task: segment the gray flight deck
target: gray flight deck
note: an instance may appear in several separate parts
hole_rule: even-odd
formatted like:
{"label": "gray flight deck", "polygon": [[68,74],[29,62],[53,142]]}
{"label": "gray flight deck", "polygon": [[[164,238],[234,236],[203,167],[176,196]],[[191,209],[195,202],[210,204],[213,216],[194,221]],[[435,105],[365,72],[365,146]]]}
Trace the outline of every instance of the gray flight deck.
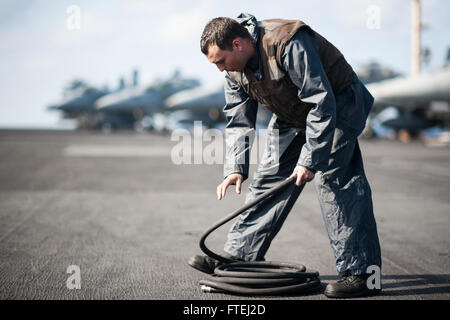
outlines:
{"label": "gray flight deck", "polygon": [[[190,256],[199,253],[198,240],[203,230],[214,222],[243,204],[244,194],[238,196],[230,188],[225,200],[216,199],[216,186],[222,178],[222,165],[193,164],[189,165],[175,165],[170,158],[172,147],[177,143],[170,140],[170,136],[132,133],[103,134],[62,131],[0,130],[0,299],[252,299],[256,297],[202,293],[198,284],[203,275],[186,264]],[[362,140],[361,144],[368,178],[372,187],[375,212],[383,255],[383,293],[368,299],[450,299],[450,148],[428,148],[417,142],[406,144],[392,141]],[[313,185],[308,184],[269,250],[266,259],[295,261],[319,271],[323,284],[336,280],[334,262]],[[74,265],[80,268],[81,289],[68,289],[67,282],[69,278],[68,267]],[[229,224],[210,237],[208,246],[220,251]],[[263,297],[267,299],[328,299],[321,293],[302,296]],[[249,185],[247,180],[242,191]]]}

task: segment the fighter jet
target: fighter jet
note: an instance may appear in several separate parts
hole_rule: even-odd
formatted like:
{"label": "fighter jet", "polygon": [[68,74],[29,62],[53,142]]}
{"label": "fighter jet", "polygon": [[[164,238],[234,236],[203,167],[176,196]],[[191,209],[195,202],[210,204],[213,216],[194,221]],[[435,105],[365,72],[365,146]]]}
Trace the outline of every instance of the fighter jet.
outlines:
{"label": "fighter jet", "polygon": [[[168,130],[178,127],[182,127],[189,129],[194,121],[202,121],[203,125],[209,128],[213,127],[221,129],[225,128],[226,119],[222,110],[226,104],[223,85],[218,85],[215,87],[202,87],[190,90],[185,90],[173,95],[166,100],[166,110],[174,113],[168,115],[170,125]],[[257,126],[265,127],[270,119],[271,113],[265,108],[259,106],[257,120]],[[176,121],[170,121],[171,118],[176,118]]]}
{"label": "fighter jet", "polygon": [[428,106],[431,101],[445,101],[450,102],[450,66],[446,66],[441,69],[415,76],[397,78],[367,85],[367,87],[375,98],[375,105],[395,105],[407,110],[413,110],[419,108],[424,108]]}
{"label": "fighter jet", "polygon": [[174,75],[165,80],[158,80],[148,86],[134,87],[125,89],[119,92],[109,94],[99,99],[95,103],[95,107],[98,112],[97,123],[97,128],[122,129],[130,129],[142,123],[142,119],[151,116],[164,108],[164,101],[171,95],[182,90],[198,87],[201,83],[196,79],[182,77],[179,71],[175,71]]}
{"label": "fighter jet", "polygon": [[[440,69],[429,72],[421,73],[422,64],[427,62],[430,55],[430,50],[421,46],[421,31],[424,25],[421,21],[421,0],[415,0],[411,2],[412,11],[411,20],[411,75],[406,77],[396,77],[396,78],[368,84],[367,88],[375,98],[372,119],[377,117],[386,108],[395,107],[399,116],[387,120],[385,119],[382,124],[396,130],[407,131],[408,135],[416,133],[425,128],[432,126],[448,127],[450,110],[450,67],[448,63],[448,57],[444,66]],[[378,119],[385,118],[386,114],[392,115],[397,112],[388,112]]]}
{"label": "fighter jet", "polygon": [[222,110],[225,104],[225,97],[222,85],[216,88],[208,88],[202,87],[181,91],[172,95],[166,100],[164,113],[166,118],[164,125],[164,129],[168,131],[172,131],[177,128],[183,128],[191,131],[193,129],[194,121],[201,121],[203,127],[210,128],[220,126],[225,120]]}
{"label": "fighter jet", "polygon": [[64,119],[76,119],[78,128],[82,129],[91,127],[93,122],[96,111],[94,107],[94,102],[101,97],[109,93],[108,88],[100,89],[95,88],[80,80],[74,80],[64,90],[64,97],[62,101],[48,107],[49,110],[61,111]]}
{"label": "fighter jet", "polygon": [[407,77],[401,77],[367,85],[368,89],[375,98],[373,112],[378,113],[387,107],[393,107],[397,108],[399,112],[397,117],[388,119],[382,123],[384,125],[397,130],[405,129],[413,131],[436,125],[446,126],[445,121],[448,121],[448,117],[450,98],[450,66],[448,65],[440,69],[429,72]]}

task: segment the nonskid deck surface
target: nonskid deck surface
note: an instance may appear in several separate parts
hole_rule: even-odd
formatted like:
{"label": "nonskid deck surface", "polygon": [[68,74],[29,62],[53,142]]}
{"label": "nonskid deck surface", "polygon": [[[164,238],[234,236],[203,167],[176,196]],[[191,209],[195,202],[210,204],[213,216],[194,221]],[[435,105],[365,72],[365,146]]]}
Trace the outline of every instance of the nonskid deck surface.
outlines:
{"label": "nonskid deck surface", "polygon": [[[241,206],[250,180],[246,181],[239,197],[232,187],[223,201],[217,201],[216,185],[222,178],[222,165],[194,164],[175,165],[171,158],[171,151],[176,143],[169,136],[125,133],[107,135],[73,132],[1,130],[0,138],[0,299],[253,299],[253,297],[202,293],[197,283],[205,276],[187,265],[188,257],[199,253],[198,240],[203,230],[223,216]],[[450,222],[450,148],[427,148],[418,143],[403,144],[398,142],[362,140],[361,144],[367,175],[372,187],[374,206],[383,255],[383,295],[364,299],[450,299],[450,259],[448,229]],[[311,184],[306,187],[268,252],[266,259],[297,262],[319,271],[322,284],[336,280],[334,261],[314,188]],[[210,248],[221,250],[228,227],[223,227],[207,241]],[[303,296],[271,297],[267,299],[327,299],[321,292]],[[78,283],[81,289],[73,288]]]}

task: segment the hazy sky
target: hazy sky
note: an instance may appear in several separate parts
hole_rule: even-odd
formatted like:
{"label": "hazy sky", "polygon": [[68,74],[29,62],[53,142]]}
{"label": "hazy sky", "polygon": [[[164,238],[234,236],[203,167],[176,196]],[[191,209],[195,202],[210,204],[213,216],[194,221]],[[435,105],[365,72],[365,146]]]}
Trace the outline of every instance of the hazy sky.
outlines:
{"label": "hazy sky", "polygon": [[[410,36],[411,0],[294,0],[259,1],[227,0],[190,1],[174,0],[79,1],[49,0],[0,0],[0,126],[55,126],[60,114],[46,111],[46,107],[62,98],[62,90],[73,78],[82,79],[95,86],[109,85],[111,89],[117,87],[119,77],[123,76],[130,83],[133,68],[139,69],[141,84],[145,84],[157,77],[168,77],[177,67],[186,75],[198,77],[204,84],[209,86],[220,83],[223,75],[203,57],[199,49],[199,39],[204,26],[212,17],[223,16],[234,17],[243,12],[253,13],[258,19],[278,18],[301,19],[336,45],[354,68],[375,60],[407,75],[410,71]],[[422,34],[423,46],[430,48],[432,53],[429,69],[442,66],[449,45],[450,23],[450,0],[422,0],[423,6],[422,18],[427,27]],[[80,9],[79,30],[72,9],[75,4]]]}

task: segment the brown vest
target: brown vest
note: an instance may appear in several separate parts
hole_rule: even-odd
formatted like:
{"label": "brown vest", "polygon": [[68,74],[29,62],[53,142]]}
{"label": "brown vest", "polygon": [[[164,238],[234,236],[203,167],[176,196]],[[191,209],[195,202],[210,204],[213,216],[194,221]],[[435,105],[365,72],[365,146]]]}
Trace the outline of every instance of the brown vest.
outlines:
{"label": "brown vest", "polygon": [[312,33],[318,43],[319,56],[334,93],[338,94],[352,82],[353,70],[338,49],[304,23],[297,20],[289,20],[273,19],[258,22],[259,36],[259,49],[261,64],[262,79],[258,80],[247,67],[241,72],[228,72],[233,81],[244,88],[250,97],[257,101],[274,113],[282,120],[301,128],[306,128],[306,117],[312,106],[301,101],[298,97],[298,88],[293,83],[282,67],[281,56],[287,43],[301,27]]}

